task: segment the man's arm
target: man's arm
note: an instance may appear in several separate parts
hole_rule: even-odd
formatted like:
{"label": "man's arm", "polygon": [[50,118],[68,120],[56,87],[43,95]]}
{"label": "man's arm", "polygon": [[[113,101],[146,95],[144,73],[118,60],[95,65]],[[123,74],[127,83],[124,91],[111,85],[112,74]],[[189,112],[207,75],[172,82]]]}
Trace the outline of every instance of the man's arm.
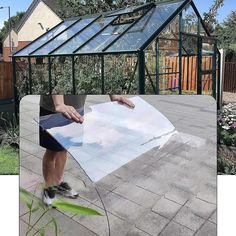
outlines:
{"label": "man's arm", "polygon": [[55,111],[63,114],[65,117],[78,123],[83,123],[84,119],[83,118],[76,110],[73,106],[71,106],[65,105],[64,100],[64,96],[62,95],[52,95],[53,103],[54,103]]}

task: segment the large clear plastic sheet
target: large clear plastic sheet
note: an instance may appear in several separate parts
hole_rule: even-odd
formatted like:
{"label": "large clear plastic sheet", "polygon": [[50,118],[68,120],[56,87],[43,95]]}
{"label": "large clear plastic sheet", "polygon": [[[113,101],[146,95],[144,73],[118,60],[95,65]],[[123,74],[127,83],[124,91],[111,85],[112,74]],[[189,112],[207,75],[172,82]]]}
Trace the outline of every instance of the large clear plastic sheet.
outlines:
{"label": "large clear plastic sheet", "polygon": [[159,149],[165,145],[165,144],[175,132],[175,128],[165,116],[149,104],[139,97],[134,97],[130,99],[135,105],[134,109],[129,108],[116,102],[110,102],[97,105],[91,106],[92,111],[85,114],[85,121],[82,125],[72,122],[65,118],[60,114],[56,114],[40,117],[40,125],[62,145],[75,159],[81,166],[92,181],[96,182],[112,172],[118,169],[122,166],[130,162],[155,147]]}

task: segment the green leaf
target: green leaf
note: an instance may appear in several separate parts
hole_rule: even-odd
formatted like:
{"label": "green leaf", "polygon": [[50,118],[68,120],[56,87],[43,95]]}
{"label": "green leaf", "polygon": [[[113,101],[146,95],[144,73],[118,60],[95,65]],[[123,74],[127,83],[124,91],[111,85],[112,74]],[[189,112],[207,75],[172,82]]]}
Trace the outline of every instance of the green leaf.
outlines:
{"label": "green leaf", "polygon": [[39,231],[40,235],[41,236],[45,236],[45,228],[41,228]]}
{"label": "green leaf", "polygon": [[[39,207],[43,209],[45,209],[45,206],[41,200],[36,197],[31,193],[24,189],[20,188],[20,199],[28,206],[26,207],[30,207],[29,209],[33,208],[32,207],[32,202],[35,202],[38,206]],[[31,204],[31,208],[30,206]]]}
{"label": "green leaf", "polygon": [[38,206],[34,208],[30,211],[33,213],[37,211],[38,209],[39,211],[39,207]]}
{"label": "green leaf", "polygon": [[26,203],[27,207],[31,207],[29,206],[32,205],[32,200],[33,200],[30,193],[24,189],[20,188],[20,199],[24,202]]}
{"label": "green leaf", "polygon": [[95,215],[102,216],[102,214],[97,211],[93,209],[89,208],[74,204],[59,200],[55,200],[54,202],[53,200],[52,206],[57,208],[58,209],[65,211],[69,213],[72,213],[82,215]]}
{"label": "green leaf", "polygon": [[55,219],[55,218],[52,217],[52,222],[54,226],[55,232],[55,236],[58,236],[58,228],[57,223]]}

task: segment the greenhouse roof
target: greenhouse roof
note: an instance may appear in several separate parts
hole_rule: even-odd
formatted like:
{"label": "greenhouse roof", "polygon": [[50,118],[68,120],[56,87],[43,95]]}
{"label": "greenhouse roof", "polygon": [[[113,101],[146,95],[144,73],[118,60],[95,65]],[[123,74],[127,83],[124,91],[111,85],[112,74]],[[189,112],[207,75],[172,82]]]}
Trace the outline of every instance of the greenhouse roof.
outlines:
{"label": "greenhouse roof", "polygon": [[157,36],[165,27],[172,20],[192,1],[190,0],[179,0],[179,1],[160,3],[151,3],[139,6],[126,8],[103,14],[90,16],[86,16],[75,19],[67,19],[57,25],[24,48],[15,53],[12,57],[27,57],[52,56],[88,54],[97,54],[122,53],[136,52],[145,49]]}

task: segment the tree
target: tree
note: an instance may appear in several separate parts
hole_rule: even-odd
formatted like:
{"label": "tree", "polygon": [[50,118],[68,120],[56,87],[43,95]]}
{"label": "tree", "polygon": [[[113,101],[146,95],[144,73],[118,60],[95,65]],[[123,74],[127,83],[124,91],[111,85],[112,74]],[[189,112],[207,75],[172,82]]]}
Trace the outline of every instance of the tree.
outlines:
{"label": "tree", "polygon": [[227,61],[231,61],[236,59],[236,26],[236,11],[232,11],[226,19],[222,24],[217,26],[216,31],[219,41],[219,46],[224,49],[226,50],[226,59]]}
{"label": "tree", "polygon": [[[11,28],[12,28],[16,27],[18,23],[24,15],[26,13],[22,12],[17,12],[15,16],[13,16],[10,18],[11,24]],[[9,31],[9,19],[6,21],[4,21],[4,25],[0,31],[0,41],[2,41],[6,36]]]}
{"label": "tree", "polygon": [[124,0],[126,1],[118,0],[89,0],[57,0],[60,7],[61,11],[59,14],[66,18],[71,17],[77,17],[82,15],[100,13],[117,9],[123,7],[142,4],[146,2],[145,0]]}
{"label": "tree", "polygon": [[224,0],[215,0],[213,4],[211,6],[208,12],[207,12],[203,14],[203,18],[207,28],[210,33],[213,33],[218,22],[217,19],[218,12],[220,8],[224,5]]}

